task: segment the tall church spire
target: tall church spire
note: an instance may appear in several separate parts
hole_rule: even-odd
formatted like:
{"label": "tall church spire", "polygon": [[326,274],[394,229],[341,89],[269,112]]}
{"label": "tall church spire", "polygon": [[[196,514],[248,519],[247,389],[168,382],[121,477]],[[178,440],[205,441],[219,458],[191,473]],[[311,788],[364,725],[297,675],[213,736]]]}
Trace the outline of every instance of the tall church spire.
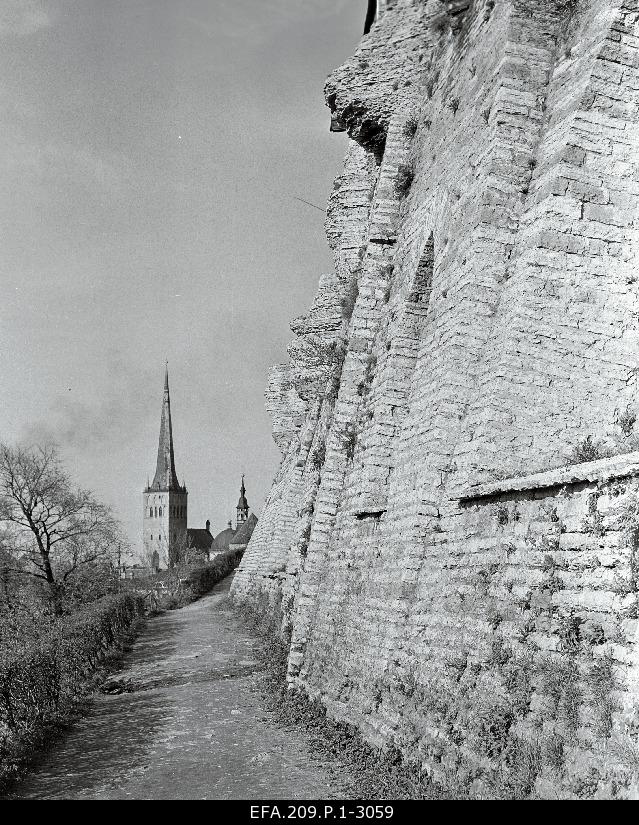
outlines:
{"label": "tall church spire", "polygon": [[170,404],[170,399],[168,375],[168,362],[166,363],[165,373],[164,392],[162,409],[156,470],[152,485],[152,489],[171,490],[181,489],[179,484],[175,467]]}

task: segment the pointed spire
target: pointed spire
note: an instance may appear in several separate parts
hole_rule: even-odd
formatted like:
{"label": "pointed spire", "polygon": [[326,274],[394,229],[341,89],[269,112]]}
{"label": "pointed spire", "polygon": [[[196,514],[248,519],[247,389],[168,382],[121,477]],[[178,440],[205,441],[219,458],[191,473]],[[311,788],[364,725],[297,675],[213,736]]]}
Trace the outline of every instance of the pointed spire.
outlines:
{"label": "pointed spire", "polygon": [[170,404],[170,398],[168,376],[168,360],[165,366],[164,394],[162,408],[159,440],[156,470],[152,485],[154,489],[173,490],[180,489],[175,467]]}
{"label": "pointed spire", "polygon": [[242,474],[240,496],[236,510],[236,529],[248,519],[249,507],[246,495],[246,490],[244,482],[244,474]]}
{"label": "pointed spire", "polygon": [[242,474],[241,479],[241,483],[240,496],[237,507],[238,510],[248,510],[248,503],[246,497],[246,490],[244,482],[244,474]]}

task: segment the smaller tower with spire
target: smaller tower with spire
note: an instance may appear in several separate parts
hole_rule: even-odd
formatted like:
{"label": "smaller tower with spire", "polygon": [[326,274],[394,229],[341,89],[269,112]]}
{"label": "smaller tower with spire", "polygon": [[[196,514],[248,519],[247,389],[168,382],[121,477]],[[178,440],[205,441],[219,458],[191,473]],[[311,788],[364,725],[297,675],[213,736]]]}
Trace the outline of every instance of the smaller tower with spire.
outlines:
{"label": "smaller tower with spire", "polygon": [[166,367],[158,449],[155,475],[151,484],[146,487],[143,493],[144,514],[143,519],[143,540],[146,559],[154,559],[156,553],[172,567],[176,561],[181,549],[185,549],[187,530],[187,486],[179,484],[175,467],[168,373],[168,363]]}
{"label": "smaller tower with spire", "polygon": [[247,521],[249,514],[249,507],[246,495],[246,491],[244,481],[244,474],[242,474],[241,482],[240,495],[236,511],[236,531]]}

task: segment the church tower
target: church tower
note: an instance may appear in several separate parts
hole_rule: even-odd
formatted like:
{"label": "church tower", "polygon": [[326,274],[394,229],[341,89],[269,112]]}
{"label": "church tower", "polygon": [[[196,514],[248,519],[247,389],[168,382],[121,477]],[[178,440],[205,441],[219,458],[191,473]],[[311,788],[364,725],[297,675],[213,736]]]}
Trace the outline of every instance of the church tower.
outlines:
{"label": "church tower", "polygon": [[187,524],[187,488],[179,484],[175,467],[168,375],[168,364],[165,373],[165,378],[156,469],[153,481],[143,492],[144,515],[143,520],[143,538],[145,558],[152,560],[157,552],[160,562],[168,563],[170,568],[177,562],[180,553],[186,549]]}
{"label": "church tower", "polygon": [[240,496],[236,510],[237,514],[236,519],[236,531],[247,521],[249,514],[249,506],[246,497],[246,491],[244,481],[244,474],[242,474]]}

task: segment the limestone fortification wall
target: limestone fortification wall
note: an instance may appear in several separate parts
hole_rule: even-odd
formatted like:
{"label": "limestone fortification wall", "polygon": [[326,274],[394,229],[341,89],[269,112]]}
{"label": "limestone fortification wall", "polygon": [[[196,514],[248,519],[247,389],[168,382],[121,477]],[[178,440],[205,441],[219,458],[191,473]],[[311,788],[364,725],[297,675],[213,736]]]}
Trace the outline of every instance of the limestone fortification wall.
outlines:
{"label": "limestone fortification wall", "polygon": [[307,315],[294,321],[289,364],[273,369],[266,397],[283,463],[232,588],[234,601],[259,606],[290,640],[289,678],[376,744],[396,747],[439,781],[471,795],[632,796],[639,792],[639,622],[639,423],[639,272],[639,4],[634,0],[387,0],[355,54],[328,79],[326,93],[335,129],[346,129],[353,141],[328,205],[326,230],[335,261]]}

